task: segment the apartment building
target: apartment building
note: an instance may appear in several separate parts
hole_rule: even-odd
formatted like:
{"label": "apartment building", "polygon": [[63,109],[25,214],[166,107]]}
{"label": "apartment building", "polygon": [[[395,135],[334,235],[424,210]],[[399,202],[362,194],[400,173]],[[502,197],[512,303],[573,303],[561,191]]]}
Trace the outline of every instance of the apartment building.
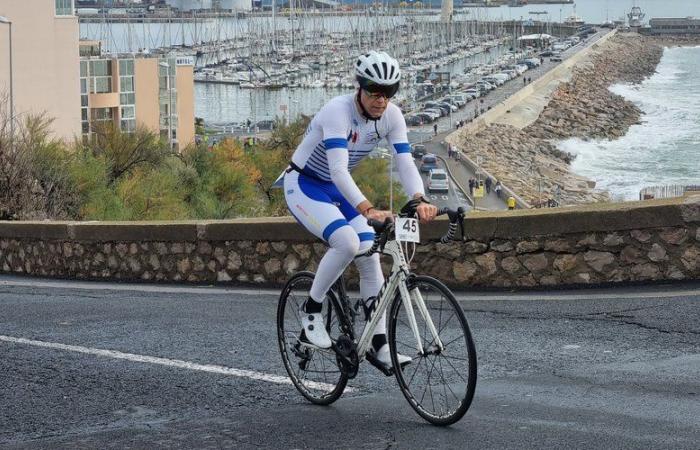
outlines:
{"label": "apartment building", "polygon": [[[194,141],[194,104],[193,57],[166,57],[133,55],[105,56],[90,55],[82,57],[80,63],[81,134],[88,137],[98,123],[111,122],[125,132],[130,132],[136,129],[137,124],[141,124],[161,134],[163,138],[169,141],[174,149],[183,148]],[[90,53],[85,47],[96,48],[94,41],[81,41],[81,54],[85,55]]]}
{"label": "apartment building", "polygon": [[[79,56],[78,50],[79,30],[78,19],[74,14],[73,0],[0,0],[0,15],[12,24],[0,20],[0,94],[13,99],[15,116],[46,113],[48,117],[53,118],[52,129],[56,137],[70,139],[81,134],[80,121]],[[11,52],[12,60],[10,65],[10,40],[12,45]],[[10,84],[10,68],[12,75]]]}

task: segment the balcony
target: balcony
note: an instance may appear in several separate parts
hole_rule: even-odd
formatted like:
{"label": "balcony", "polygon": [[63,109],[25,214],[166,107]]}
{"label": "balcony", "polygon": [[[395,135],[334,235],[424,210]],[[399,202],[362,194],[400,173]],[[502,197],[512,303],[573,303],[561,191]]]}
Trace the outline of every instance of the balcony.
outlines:
{"label": "balcony", "polygon": [[119,107],[120,101],[119,93],[93,93],[89,95],[89,108],[112,108]]}

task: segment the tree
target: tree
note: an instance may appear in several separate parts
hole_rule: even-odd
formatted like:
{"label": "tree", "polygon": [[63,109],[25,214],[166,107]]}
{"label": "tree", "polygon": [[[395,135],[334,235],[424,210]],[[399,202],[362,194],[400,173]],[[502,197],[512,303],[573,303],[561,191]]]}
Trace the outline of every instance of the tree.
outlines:
{"label": "tree", "polygon": [[255,146],[251,154],[251,159],[253,163],[259,170],[261,174],[256,187],[264,196],[267,203],[265,213],[274,216],[284,215],[288,214],[282,190],[274,188],[273,184],[288,165],[294,152],[301,141],[309,124],[310,118],[301,115],[301,118],[287,125],[278,119],[270,138]]}
{"label": "tree", "polygon": [[181,156],[182,164],[176,169],[179,182],[186,190],[184,199],[191,209],[195,218],[221,219],[253,215],[259,208],[259,196],[256,189],[261,173],[244,152],[239,142],[231,139],[226,139],[209,149],[204,145],[194,145],[185,149]]}
{"label": "tree", "polygon": [[[15,116],[11,118],[6,114],[6,98],[0,98],[0,220],[16,220],[58,218],[68,218],[77,208],[78,199],[70,182],[70,178],[64,169],[69,156],[61,142],[51,137],[50,126],[53,121],[42,115],[25,115],[19,119]],[[14,120],[14,128],[10,123]]]}
{"label": "tree", "polygon": [[[390,205],[390,194],[389,161],[384,159],[368,159],[363,160],[353,171],[353,177],[360,189],[367,198],[376,208],[388,210]],[[396,181],[393,184],[393,204],[395,212],[409,200],[402,189],[400,182]]]}
{"label": "tree", "polygon": [[86,148],[95,156],[103,156],[108,164],[109,168],[108,180],[109,184],[116,184],[122,176],[128,175],[131,171],[144,166],[157,167],[167,158],[175,154],[169,147],[167,142],[149,129],[140,124],[132,134],[123,132],[111,122],[93,124],[93,132],[86,143],[77,142],[76,146]]}

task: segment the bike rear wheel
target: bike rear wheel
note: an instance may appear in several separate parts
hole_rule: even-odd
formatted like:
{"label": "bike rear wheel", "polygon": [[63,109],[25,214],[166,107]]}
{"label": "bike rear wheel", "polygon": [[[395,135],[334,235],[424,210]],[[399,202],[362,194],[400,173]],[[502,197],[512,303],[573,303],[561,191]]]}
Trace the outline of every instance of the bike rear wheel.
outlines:
{"label": "bike rear wheel", "polygon": [[389,318],[389,332],[388,336],[393,367],[398,367],[397,353],[411,356],[413,361],[395,372],[399,387],[411,406],[419,415],[432,424],[444,426],[452,424],[461,419],[470,407],[475,391],[477,372],[476,350],[464,313],[451,291],[439,281],[430,277],[418,276],[410,279],[408,287],[412,297],[418,292],[422,296],[444,349],[440,351],[423,315],[415,305],[413,309],[424,353],[420,353],[400,294],[394,299]]}
{"label": "bike rear wheel", "polygon": [[[285,368],[293,384],[306,399],[315,404],[324,405],[331,404],[341,396],[347,384],[348,376],[339,368],[335,352],[332,348],[323,349],[307,346],[299,341],[300,334],[303,328],[301,323],[303,303],[309,298],[309,292],[315,275],[310,272],[299,272],[291,277],[283,289],[278,304],[277,320],[278,342],[280,351]],[[332,302],[328,299],[324,301],[322,313],[331,339],[335,341],[339,335],[338,318]]]}

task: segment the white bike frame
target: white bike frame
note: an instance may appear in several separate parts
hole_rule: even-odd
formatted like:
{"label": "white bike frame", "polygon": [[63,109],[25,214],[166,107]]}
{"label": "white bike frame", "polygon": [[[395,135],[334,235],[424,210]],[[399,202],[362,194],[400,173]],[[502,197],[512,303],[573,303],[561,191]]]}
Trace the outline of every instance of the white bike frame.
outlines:
{"label": "white bike frame", "polygon": [[385,249],[380,253],[390,255],[393,261],[391,271],[388,279],[381,288],[376,309],[372,313],[369,321],[365,326],[357,347],[358,356],[363,360],[369,348],[374,331],[380,319],[389,306],[391,300],[395,298],[397,289],[399,290],[408,319],[417,344],[417,348],[421,356],[425,355],[413,307],[414,303],[425,321],[429,330],[433,337],[436,344],[440,351],[445,349],[439,337],[438,332],[431,318],[424,300],[419,290],[415,289],[409,293],[407,285],[407,281],[410,269],[405,257],[403,249],[398,241],[393,240],[386,243]]}

